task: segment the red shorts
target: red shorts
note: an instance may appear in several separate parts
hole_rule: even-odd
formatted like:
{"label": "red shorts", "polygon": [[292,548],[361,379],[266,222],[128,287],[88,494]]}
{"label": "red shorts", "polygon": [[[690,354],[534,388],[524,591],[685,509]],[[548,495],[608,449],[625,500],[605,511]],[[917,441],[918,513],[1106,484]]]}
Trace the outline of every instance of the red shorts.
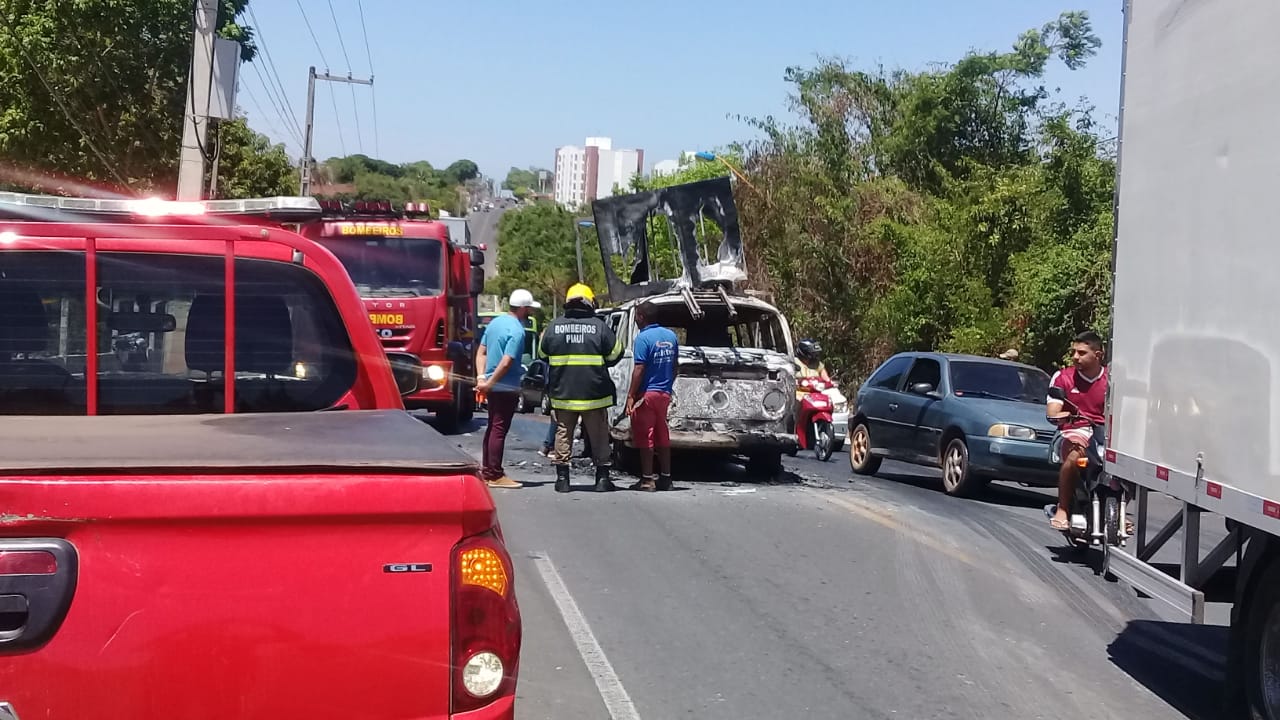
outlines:
{"label": "red shorts", "polygon": [[631,419],[632,439],[635,447],[640,448],[670,447],[670,438],[667,417],[671,396],[665,392],[649,391],[643,395],[642,401],[635,406]]}

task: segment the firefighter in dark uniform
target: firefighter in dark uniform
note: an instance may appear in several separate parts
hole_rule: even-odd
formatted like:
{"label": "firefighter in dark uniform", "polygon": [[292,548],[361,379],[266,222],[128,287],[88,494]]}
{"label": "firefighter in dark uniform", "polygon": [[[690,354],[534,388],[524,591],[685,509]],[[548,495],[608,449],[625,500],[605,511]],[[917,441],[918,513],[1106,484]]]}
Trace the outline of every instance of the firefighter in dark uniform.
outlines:
{"label": "firefighter in dark uniform", "polygon": [[582,422],[584,434],[589,443],[596,472],[595,491],[606,492],[615,489],[611,481],[611,446],[609,434],[608,409],[616,404],[616,388],[606,369],[621,359],[622,342],[604,320],[596,316],[594,294],[588,286],[580,283],[570,288],[566,294],[564,314],[547,325],[539,346],[549,365],[548,393],[556,427],[553,460],[557,475],[555,486],[556,492],[568,492],[570,488],[570,461],[574,435],[578,422]]}

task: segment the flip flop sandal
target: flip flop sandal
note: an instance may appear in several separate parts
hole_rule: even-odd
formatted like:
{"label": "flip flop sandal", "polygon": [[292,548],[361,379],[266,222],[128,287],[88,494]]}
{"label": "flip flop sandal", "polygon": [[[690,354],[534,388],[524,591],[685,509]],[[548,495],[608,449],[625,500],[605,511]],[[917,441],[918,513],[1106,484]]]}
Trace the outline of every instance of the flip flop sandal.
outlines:
{"label": "flip flop sandal", "polygon": [[1070,529],[1070,520],[1061,520],[1055,517],[1051,519],[1051,528],[1058,531],[1066,531]]}

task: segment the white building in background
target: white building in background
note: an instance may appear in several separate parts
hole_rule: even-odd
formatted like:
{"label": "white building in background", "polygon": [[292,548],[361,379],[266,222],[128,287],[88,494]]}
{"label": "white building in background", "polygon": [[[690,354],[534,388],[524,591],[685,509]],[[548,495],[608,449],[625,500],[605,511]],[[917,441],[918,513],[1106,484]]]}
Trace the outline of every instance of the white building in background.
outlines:
{"label": "white building in background", "polygon": [[695,151],[683,151],[679,159],[668,159],[659,161],[655,163],[651,172],[652,176],[670,175],[676,173],[682,168],[695,162]]}
{"label": "white building in background", "polygon": [[556,149],[554,169],[554,200],[565,207],[578,207],[595,199],[612,195],[615,186],[624,189],[629,188],[633,176],[643,172],[643,149],[615,149],[610,137],[587,137],[584,146],[563,146]]}

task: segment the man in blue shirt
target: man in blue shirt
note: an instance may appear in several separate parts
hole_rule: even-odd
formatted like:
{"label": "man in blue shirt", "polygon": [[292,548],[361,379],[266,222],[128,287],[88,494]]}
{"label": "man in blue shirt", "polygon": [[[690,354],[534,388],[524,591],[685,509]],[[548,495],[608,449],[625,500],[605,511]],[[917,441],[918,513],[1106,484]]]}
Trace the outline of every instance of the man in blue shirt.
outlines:
{"label": "man in blue shirt", "polygon": [[506,475],[502,467],[506,436],[510,430],[517,407],[523,372],[521,362],[525,344],[525,322],[540,306],[528,290],[518,289],[512,292],[509,301],[509,313],[493,319],[486,328],[477,356],[477,367],[483,368],[483,374],[478,380],[476,388],[480,395],[487,396],[488,418],[482,453],[482,475],[490,487],[517,488],[524,486]]}
{"label": "man in blue shirt", "polygon": [[[651,301],[645,301],[636,310],[636,324],[642,328],[633,342],[634,367],[624,412],[631,417],[632,441],[639,452],[642,478],[629,489],[645,491],[666,490],[671,489],[671,462],[669,429],[667,415],[678,369],[679,343],[675,332],[656,323],[658,306]],[[657,476],[653,474],[655,453],[660,471]]]}

